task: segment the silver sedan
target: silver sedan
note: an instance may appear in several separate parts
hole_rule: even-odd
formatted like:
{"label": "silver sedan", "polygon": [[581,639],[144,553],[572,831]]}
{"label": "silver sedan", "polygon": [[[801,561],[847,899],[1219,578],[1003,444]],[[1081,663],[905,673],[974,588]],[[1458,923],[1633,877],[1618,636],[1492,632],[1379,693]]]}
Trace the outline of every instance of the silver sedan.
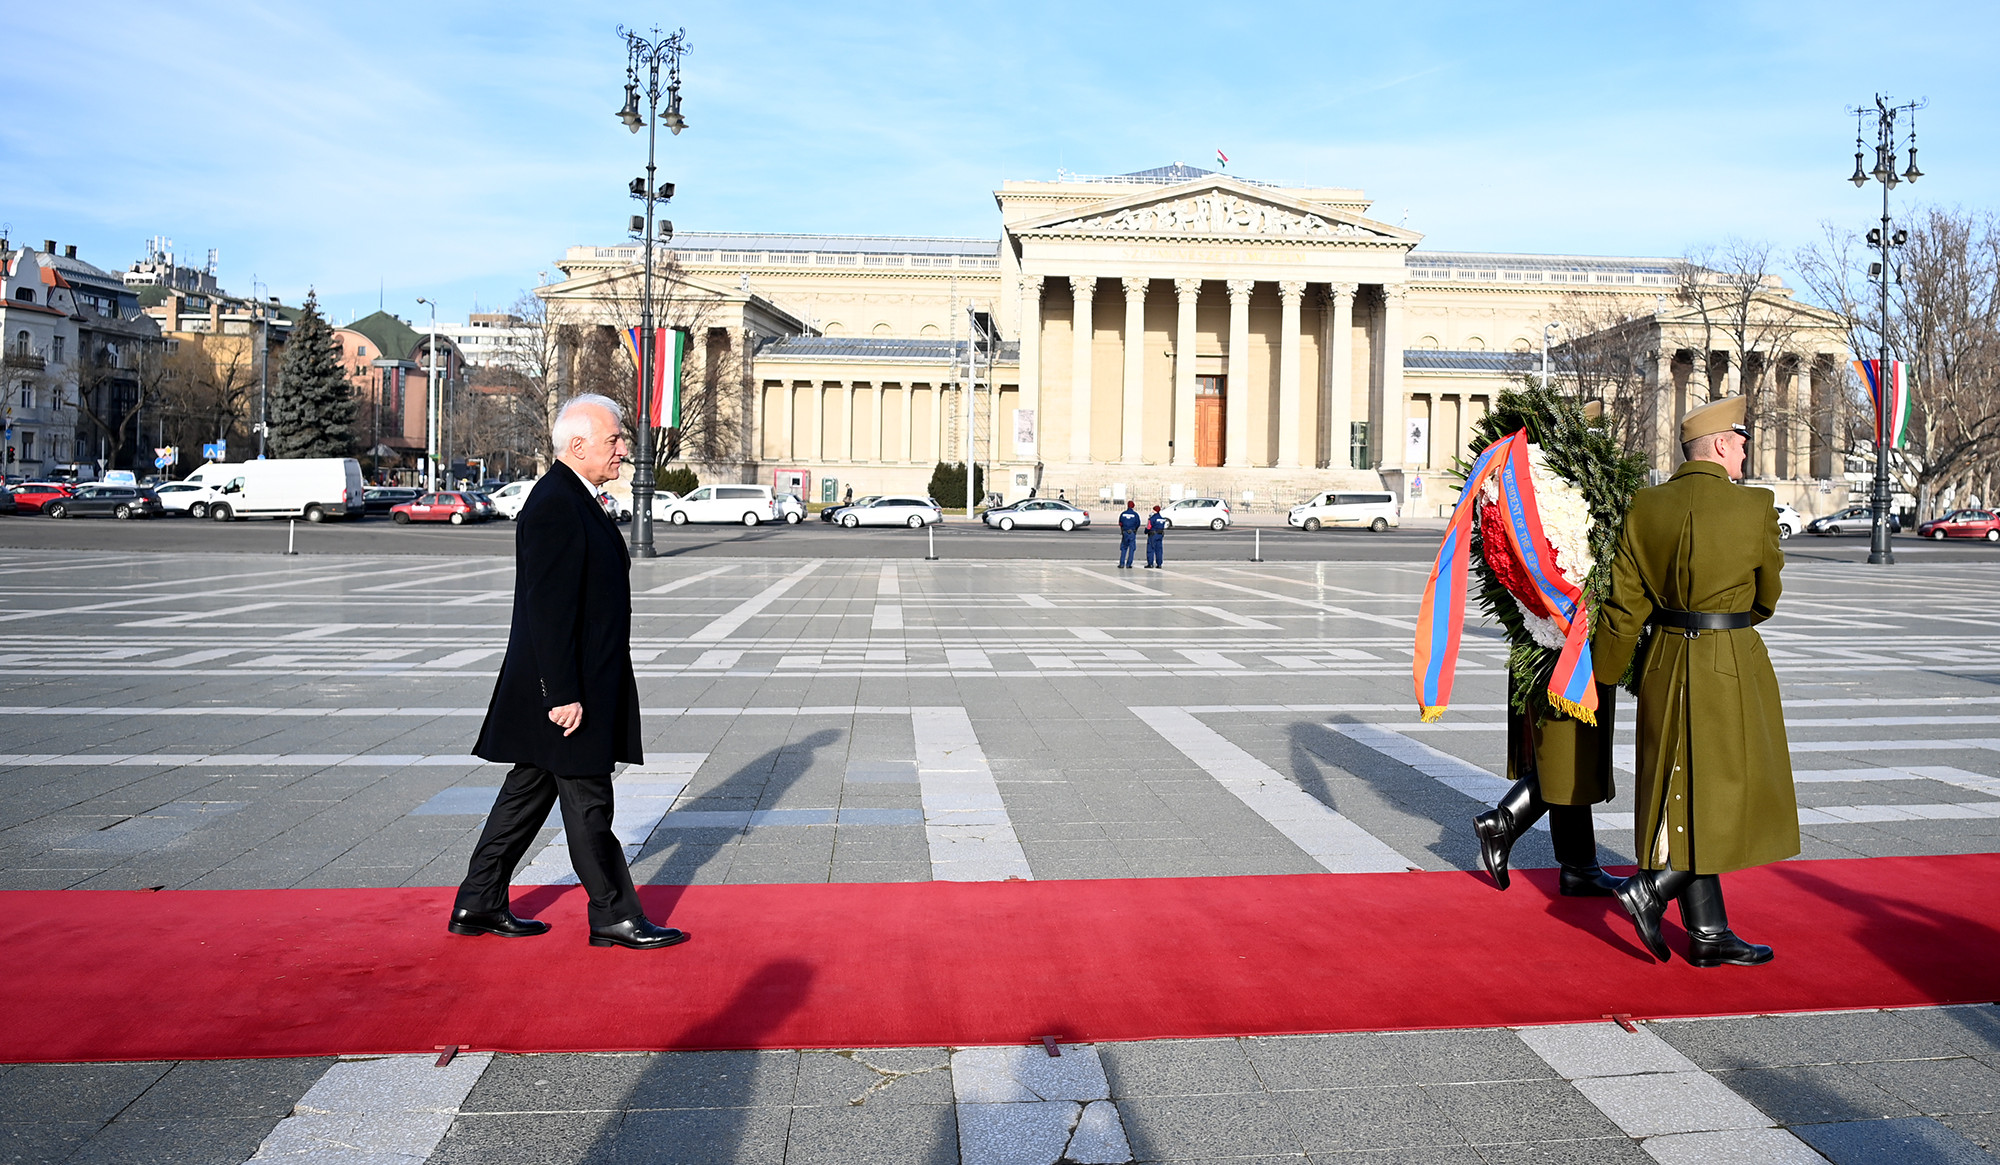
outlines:
{"label": "silver sedan", "polygon": [[1011,505],[990,509],[982,515],[982,520],[987,526],[1005,531],[1016,529],[1056,529],[1068,531],[1090,525],[1089,513],[1063,500],[1045,499],[1026,499]]}

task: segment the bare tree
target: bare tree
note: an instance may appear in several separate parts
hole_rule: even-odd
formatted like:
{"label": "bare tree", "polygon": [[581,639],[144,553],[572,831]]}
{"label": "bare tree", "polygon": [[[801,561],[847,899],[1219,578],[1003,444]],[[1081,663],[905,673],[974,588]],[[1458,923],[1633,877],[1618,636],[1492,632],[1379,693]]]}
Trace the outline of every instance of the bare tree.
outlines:
{"label": "bare tree", "polygon": [[126,447],[134,441],[135,426],[143,410],[158,398],[168,377],[163,343],[136,334],[108,339],[99,337],[70,369],[77,414],[99,434],[107,465],[116,466],[123,460],[133,468],[140,464],[125,455]]}
{"label": "bare tree", "polygon": [[[1872,252],[1862,250],[1855,235],[1828,227],[1823,243],[1800,254],[1799,264],[1809,288],[1847,321],[1852,350],[1872,356],[1886,343],[1893,357],[1904,361],[1912,399],[1912,421],[1906,449],[1892,457],[1890,469],[1901,487],[1917,497],[1920,516],[1930,516],[1940,498],[1959,499],[1970,491],[1991,505],[1995,470],[2000,467],[2000,221],[1992,213],[1931,209],[1920,214],[1901,255],[1899,277],[1891,283],[1887,319],[1866,268]],[[1872,441],[1872,405],[1856,409],[1859,445]]]}
{"label": "bare tree", "polygon": [[1605,301],[1572,293],[1564,295],[1554,314],[1567,340],[1550,350],[1550,361],[1557,374],[1574,384],[1580,400],[1604,402],[1604,423],[1624,451],[1652,456],[1652,438],[1644,370],[1655,343],[1653,314],[1638,311],[1630,302]]}

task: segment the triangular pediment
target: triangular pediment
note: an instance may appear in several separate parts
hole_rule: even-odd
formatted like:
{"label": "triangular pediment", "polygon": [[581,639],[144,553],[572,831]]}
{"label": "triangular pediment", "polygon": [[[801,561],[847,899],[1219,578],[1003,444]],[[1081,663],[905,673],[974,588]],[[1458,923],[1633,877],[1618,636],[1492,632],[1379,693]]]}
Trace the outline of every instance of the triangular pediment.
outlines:
{"label": "triangular pediment", "polygon": [[1111,238],[1286,240],[1414,246],[1422,238],[1420,234],[1214,174],[1163,188],[1154,187],[1080,208],[1074,206],[1015,225],[1013,233],[1049,236],[1094,236]]}

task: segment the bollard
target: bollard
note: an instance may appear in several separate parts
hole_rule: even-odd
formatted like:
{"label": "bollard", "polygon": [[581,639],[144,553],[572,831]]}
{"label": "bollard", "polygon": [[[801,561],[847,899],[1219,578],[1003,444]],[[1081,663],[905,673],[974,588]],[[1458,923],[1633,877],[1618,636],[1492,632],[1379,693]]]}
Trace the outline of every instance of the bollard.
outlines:
{"label": "bollard", "polygon": [[1253,528],[1253,556],[1248,560],[1254,563],[1260,563],[1264,561],[1261,555],[1261,528]]}
{"label": "bollard", "polygon": [[928,540],[928,552],[924,561],[938,561],[938,557],[935,549],[935,529],[934,525],[926,525]]}
{"label": "bollard", "polygon": [[288,535],[286,555],[291,556],[296,556],[295,544],[296,524],[296,519],[288,520]]}

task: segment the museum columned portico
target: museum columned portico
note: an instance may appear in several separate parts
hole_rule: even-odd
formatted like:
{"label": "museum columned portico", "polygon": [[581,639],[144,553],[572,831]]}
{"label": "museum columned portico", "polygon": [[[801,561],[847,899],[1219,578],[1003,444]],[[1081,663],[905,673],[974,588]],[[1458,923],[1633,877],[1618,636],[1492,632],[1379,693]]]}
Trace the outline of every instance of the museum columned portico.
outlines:
{"label": "museum columned portico", "polygon": [[[1132,174],[1007,182],[993,194],[1001,221],[999,239],[680,232],[673,241],[668,317],[707,332],[686,383],[712,394],[697,472],[705,479],[806,483],[816,497],[923,489],[935,464],[973,459],[988,469],[987,488],[1013,500],[1033,490],[1089,500],[1217,495],[1253,509],[1279,508],[1319,489],[1391,489],[1413,515],[1451,504],[1454,468],[1498,393],[1533,371],[1547,324],[1615,321],[1598,381],[1573,387],[1606,401],[1628,442],[1670,473],[1679,450],[1662,436],[1686,408],[1739,386],[1751,396],[1758,469],[1782,497],[1828,494],[1842,467],[1835,453],[1843,393],[1829,391],[1844,359],[1837,328],[1774,281],[1757,293],[1762,330],[1734,337],[1681,286],[1687,271],[1669,259],[1424,251],[1419,233],[1373,219],[1359,189],[1269,185],[1177,164]],[[637,247],[572,247],[560,283],[542,289],[551,317],[609,326],[636,297]],[[972,361],[967,350],[975,318],[1001,340]]]}

